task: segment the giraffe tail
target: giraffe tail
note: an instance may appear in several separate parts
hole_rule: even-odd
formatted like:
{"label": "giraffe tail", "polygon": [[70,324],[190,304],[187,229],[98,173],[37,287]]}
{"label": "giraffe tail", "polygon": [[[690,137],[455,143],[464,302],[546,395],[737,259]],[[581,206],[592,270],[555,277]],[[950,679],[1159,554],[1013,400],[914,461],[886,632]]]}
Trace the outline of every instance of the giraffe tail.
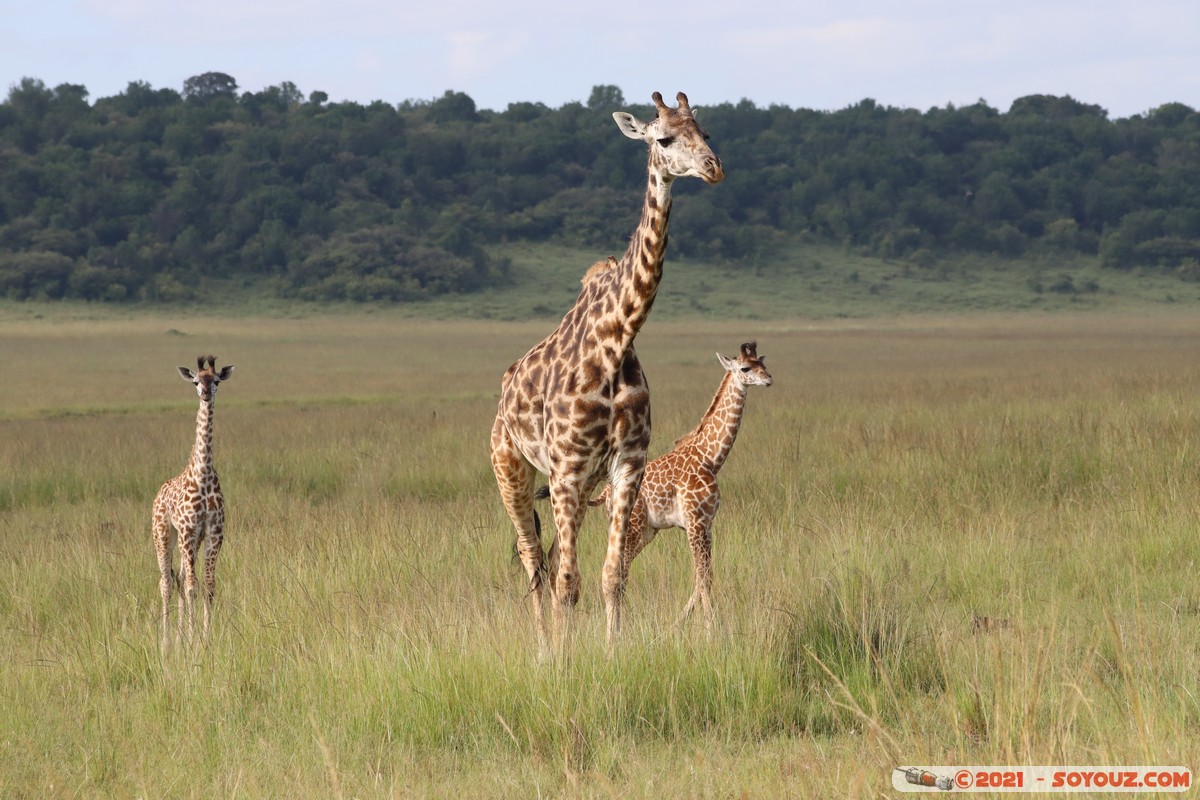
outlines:
{"label": "giraffe tail", "polygon": [[[556,541],[551,545],[550,555],[550,561],[543,560],[542,565],[535,572],[530,581],[529,593],[533,593],[538,591],[547,577],[549,567],[555,563],[557,543]],[[533,519],[535,531],[539,544],[539,550],[541,549],[542,529],[540,517],[535,508],[533,512]],[[512,544],[512,551],[511,562],[518,565],[521,559],[517,546],[517,540],[515,537]]]}
{"label": "giraffe tail", "polygon": [[[597,496],[588,500],[586,504],[590,507],[602,505],[606,502],[609,494],[609,488],[607,487]],[[535,492],[534,497],[539,500],[547,499],[550,495],[550,490],[548,484],[538,488]]]}
{"label": "giraffe tail", "polygon": [[[540,517],[535,509],[533,513],[535,532],[540,543],[542,534],[542,527]],[[517,541],[514,537],[512,548],[512,554],[511,558],[514,563],[519,561],[519,553],[517,549]]]}
{"label": "giraffe tail", "polygon": [[[540,543],[542,536],[542,526],[539,514],[535,508],[533,512],[535,532]],[[549,497],[549,487],[544,485],[536,490],[534,495],[535,499],[545,499]],[[519,553],[517,549],[517,542],[515,538],[512,547],[512,553],[511,560],[515,563],[519,561]],[[537,587],[530,587],[532,589]]]}
{"label": "giraffe tail", "polygon": [[591,507],[602,505],[607,501],[610,493],[610,486],[606,486],[604,490],[597,496],[587,501],[587,505]]}
{"label": "giraffe tail", "polygon": [[[536,509],[533,511],[535,532],[540,543],[542,536],[542,526],[539,514]],[[548,485],[543,485],[536,490],[533,497],[537,500],[548,499],[550,492]],[[519,561],[519,554],[515,538],[512,545],[512,553],[511,560],[515,563]],[[537,587],[530,587],[532,589]]]}
{"label": "giraffe tail", "polygon": [[[554,586],[554,577],[557,573],[558,555],[558,542],[557,537],[552,537],[550,548],[546,555],[546,561],[543,569],[534,577],[530,587],[531,592],[536,590],[542,580],[549,576],[550,586]],[[536,489],[534,495],[535,500],[544,500],[550,498],[550,489],[548,485],[543,485]],[[587,505],[592,506],[603,505],[608,495],[608,488],[594,499],[587,501]],[[539,541],[541,540],[541,528],[540,517],[534,509],[534,522]]]}

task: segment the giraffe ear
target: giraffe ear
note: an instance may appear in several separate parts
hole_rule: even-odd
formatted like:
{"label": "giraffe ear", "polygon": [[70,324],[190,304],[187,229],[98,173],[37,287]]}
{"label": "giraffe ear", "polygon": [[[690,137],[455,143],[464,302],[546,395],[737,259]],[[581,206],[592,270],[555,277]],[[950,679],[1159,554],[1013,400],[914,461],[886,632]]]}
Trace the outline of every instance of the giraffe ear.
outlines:
{"label": "giraffe ear", "polygon": [[647,140],[646,125],[631,114],[627,112],[619,111],[612,114],[617,126],[626,137],[637,140]]}
{"label": "giraffe ear", "polygon": [[738,368],[737,362],[724,356],[717,352],[717,357],[724,369],[731,372]]}
{"label": "giraffe ear", "polygon": [[235,368],[233,365],[227,365],[221,369],[217,376],[218,381],[223,381],[229,378],[233,372]]}
{"label": "giraffe ear", "polygon": [[179,366],[177,369],[182,379],[191,383],[195,383],[196,375],[192,370],[183,366]]}

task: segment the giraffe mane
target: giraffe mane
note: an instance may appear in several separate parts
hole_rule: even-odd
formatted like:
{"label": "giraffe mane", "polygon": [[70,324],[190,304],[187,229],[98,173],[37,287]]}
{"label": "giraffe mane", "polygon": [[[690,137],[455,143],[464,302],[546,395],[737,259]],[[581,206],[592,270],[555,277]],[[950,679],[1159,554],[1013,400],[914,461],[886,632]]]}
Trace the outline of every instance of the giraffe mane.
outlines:
{"label": "giraffe mane", "polygon": [[671,448],[673,450],[689,443],[695,439],[698,433],[698,427],[681,436],[674,441]]}
{"label": "giraffe mane", "polygon": [[604,259],[596,262],[588,269],[581,280],[581,284],[586,286],[594,280],[608,273],[618,262],[612,255]]}
{"label": "giraffe mane", "polygon": [[[692,430],[676,439],[672,446],[672,450],[689,444],[698,438],[706,423],[714,413],[726,388],[728,381],[734,380],[733,372],[727,370],[708,408],[701,418],[699,422]],[[753,351],[756,347],[756,342],[747,342],[740,347],[744,355],[747,347]]]}

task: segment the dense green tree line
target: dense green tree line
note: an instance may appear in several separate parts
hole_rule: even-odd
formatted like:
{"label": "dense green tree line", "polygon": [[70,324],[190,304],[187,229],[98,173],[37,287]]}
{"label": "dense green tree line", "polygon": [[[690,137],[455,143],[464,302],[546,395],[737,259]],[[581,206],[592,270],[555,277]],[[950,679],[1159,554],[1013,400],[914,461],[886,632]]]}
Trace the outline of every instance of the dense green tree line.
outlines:
{"label": "dense green tree line", "polygon": [[[505,279],[507,264],[488,255],[487,245],[511,240],[558,241],[618,252],[635,224],[644,182],[645,152],[616,133],[608,113],[622,107],[648,118],[649,104],[627,104],[617,86],[596,86],[587,101],[555,108],[516,102],[503,111],[480,110],[468,95],[451,91],[429,102],[331,103],[319,90],[305,97],[292,83],[240,94],[232,76],[207,73],[188,79],[180,92],[133,81],[123,93],[91,102],[85,86],[23,79],[0,105],[0,292],[12,297],[169,300],[187,298],[204,279],[231,278],[269,279],[284,294],[310,299],[411,300],[438,293],[471,291]],[[921,111],[880,106],[870,99],[836,112],[724,103],[698,111],[728,169],[726,183],[705,192],[683,181],[672,223],[672,251],[745,263],[763,259],[795,237],[835,241],[886,257],[933,261],[961,251],[1019,256],[1032,251],[1095,254],[1108,266],[1164,265],[1200,278],[1200,114],[1174,103],[1128,119],[1110,120],[1103,109],[1068,98],[1030,95],[1003,113],[984,104]]]}

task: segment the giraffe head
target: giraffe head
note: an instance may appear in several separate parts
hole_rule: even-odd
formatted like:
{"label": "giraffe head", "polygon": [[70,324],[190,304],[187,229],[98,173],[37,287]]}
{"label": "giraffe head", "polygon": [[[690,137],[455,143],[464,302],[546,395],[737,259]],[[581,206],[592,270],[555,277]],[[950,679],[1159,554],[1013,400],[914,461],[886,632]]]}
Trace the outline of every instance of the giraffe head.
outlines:
{"label": "giraffe head", "polygon": [[717,357],[724,368],[732,374],[733,378],[743,386],[757,385],[766,387],[772,385],[773,379],[764,364],[765,357],[757,355],[755,342],[742,343],[737,359],[730,359],[717,352]]}
{"label": "giraffe head", "polygon": [[657,111],[655,119],[649,122],[643,122],[627,112],[614,112],[613,116],[622,133],[630,138],[647,141],[650,148],[650,163],[659,165],[672,178],[688,176],[697,177],[710,184],[718,183],[725,178],[722,163],[707,144],[708,134],[697,122],[684,92],[677,93],[678,108],[669,108],[658,91],[652,95]]}
{"label": "giraffe head", "polygon": [[210,355],[206,356],[202,355],[197,357],[198,371],[194,372],[189,368],[181,366],[177,368],[180,375],[183,379],[195,385],[197,393],[202,401],[209,402],[215,397],[218,385],[222,381],[228,379],[235,369],[233,365],[226,366],[217,371],[215,367],[215,356]]}

